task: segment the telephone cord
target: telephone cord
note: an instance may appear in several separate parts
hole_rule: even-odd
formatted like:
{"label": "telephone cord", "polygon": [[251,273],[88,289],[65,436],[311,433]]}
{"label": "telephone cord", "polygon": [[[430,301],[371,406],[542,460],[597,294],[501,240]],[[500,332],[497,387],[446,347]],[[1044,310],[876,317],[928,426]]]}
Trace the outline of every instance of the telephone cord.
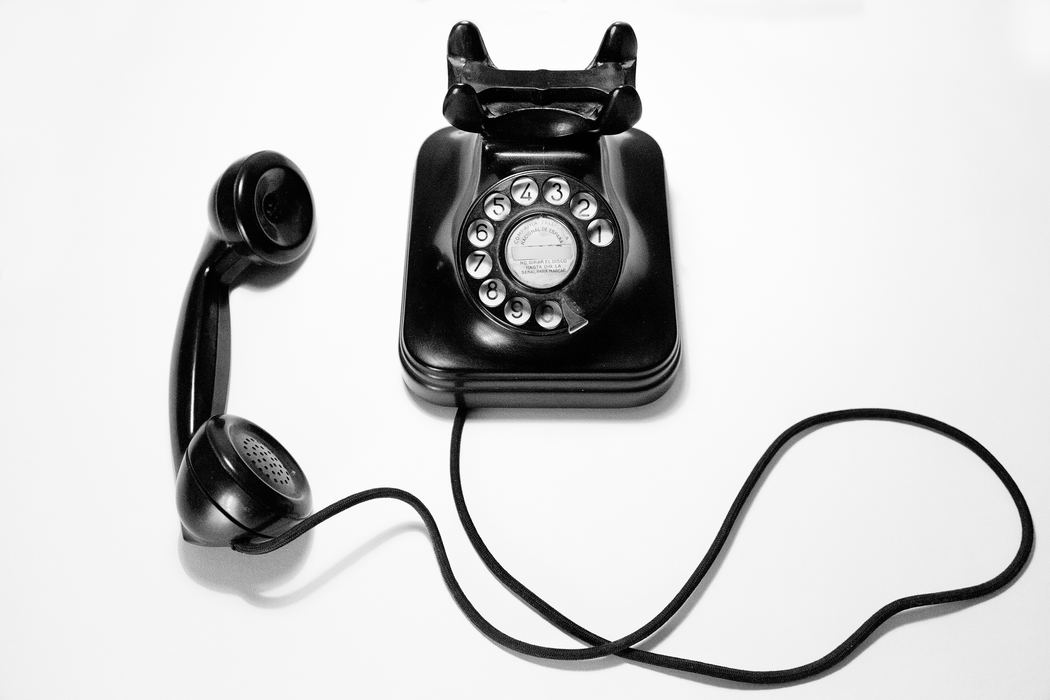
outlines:
{"label": "telephone cord", "polygon": [[[589,645],[575,649],[532,644],[504,633],[485,619],[469,600],[454,575],[436,521],[422,501],[407,491],[389,487],[373,488],[346,497],[301,520],[279,536],[270,539],[233,543],[233,550],[247,554],[265,554],[281,548],[334,515],[368,500],[393,499],[409,504],[421,518],[430,537],[442,577],[456,603],[473,625],[491,640],[519,654],[552,660],[579,661],[614,655],[639,663],[742,683],[759,684],[784,684],[815,676],[835,666],[852,654],[877,628],[897,614],[913,608],[971,600],[989,595],[1005,587],[1021,572],[1033,549],[1034,527],[1030,510],[1017,484],[997,458],[969,434],[936,419],[905,411],[875,408],[850,409],[817,414],[792,425],[769,445],[743,484],[703,558],[671,601],[651,620],[629,634],[611,641],[591,632],[553,607],[504,568],[487,547],[470,515],[462,489],[460,463],[462,432],[469,409],[459,408],[454,421],[450,447],[450,475],[455,505],[462,525],[478,556],[496,579],[549,623]],[[748,670],[633,648],[665,625],[680,610],[707,575],[730,536],[741,513],[766,470],[795,437],[824,425],[859,420],[889,421],[921,427],[956,441],[980,458],[996,476],[1012,498],[1020,520],[1021,536],[1018,550],[1007,566],[998,574],[980,584],[899,598],[878,609],[841,643],[815,661],[791,668],[774,670]]]}

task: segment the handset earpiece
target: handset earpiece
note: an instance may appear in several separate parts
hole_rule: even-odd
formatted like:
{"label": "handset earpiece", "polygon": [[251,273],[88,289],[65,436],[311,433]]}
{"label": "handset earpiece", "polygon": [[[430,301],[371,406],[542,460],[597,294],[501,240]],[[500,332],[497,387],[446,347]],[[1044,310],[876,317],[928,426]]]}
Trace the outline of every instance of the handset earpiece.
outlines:
{"label": "handset earpiece", "polygon": [[170,413],[173,459],[177,473],[178,508],[187,539],[201,544],[227,546],[236,539],[274,536],[310,511],[309,483],[289,453],[268,433],[246,420],[225,414],[230,370],[229,290],[252,276],[285,266],[289,269],[306,254],[312,243],[315,229],[313,201],[306,180],[293,162],[274,151],[261,151],[232,164],[212,188],[208,211],[212,229],[207,237],[185,295],[176,337],[171,375]]}
{"label": "handset earpiece", "polygon": [[314,207],[307,182],[295,164],[281,154],[271,151],[261,151],[238,161],[228,167],[212,189],[209,204],[209,212],[213,233],[221,240],[231,245],[240,257],[257,264],[275,266],[290,264],[304,255],[312,242],[314,231]]}

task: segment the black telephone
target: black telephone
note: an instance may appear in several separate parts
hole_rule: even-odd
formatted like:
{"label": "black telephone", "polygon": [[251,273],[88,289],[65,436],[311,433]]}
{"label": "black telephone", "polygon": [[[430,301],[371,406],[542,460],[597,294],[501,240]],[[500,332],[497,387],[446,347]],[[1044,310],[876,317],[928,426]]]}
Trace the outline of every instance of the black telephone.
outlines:
{"label": "black telephone", "polygon": [[[445,586],[468,619],[491,640],[522,655],[567,661],[616,655],[640,663],[746,683],[786,683],[818,675],[847,658],[885,621],[909,609],[980,598],[1002,589],[1021,572],[1032,551],[1035,525],[1022,493],[1001,463],[973,437],[937,419],[894,409],[858,408],[817,414],[791,425],[766,449],[744,483],[700,562],[672,600],[640,628],[611,641],[580,626],[514,577],[490,552],[470,515],[461,485],[460,448],[465,420],[472,406],[630,406],[654,400],[670,386],[679,364],[679,349],[661,152],[651,137],[631,128],[640,116],[640,102],[633,85],[636,42],[630,26],[611,25],[592,64],[584,71],[501,71],[492,66],[476,27],[461,22],[449,38],[449,88],[443,111],[453,126],[434,133],[422,146],[416,171],[399,350],[409,387],[426,401],[457,406],[450,446],[450,478],[458,517],[474,549],[494,577],[551,624],[581,640],[585,646],[551,647],[520,640],[496,628],[475,608],[455,578],[434,517],[419,498],[396,487],[368,488],[311,513],[310,483],[294,458],[267,430],[225,411],[230,367],[229,290],[250,279],[278,279],[293,272],[309,252],[315,232],[313,199],[303,173],[283,155],[262,151],[232,164],[213,186],[209,207],[211,227],[184,298],[172,362],[170,414],[178,512],[186,541],[259,555],[277,550],[341,511],[375,499],[397,499],[413,508],[427,527]],[[749,670],[677,657],[638,647],[676,615],[710,571],[764,472],[796,438],[820,426],[854,420],[896,421],[933,431],[966,446],[993,471],[1016,504],[1022,539],[1012,560],[999,574],[977,585],[898,598],[879,609],[833,650],[813,662],[787,669]]]}
{"label": "black telephone", "polygon": [[407,385],[422,399],[447,406],[610,407],[646,404],[663,394],[674,380],[680,356],[673,283],[663,159],[658,144],[633,126],[641,116],[641,102],[634,86],[637,40],[629,24],[617,23],[608,28],[590,65],[581,71],[513,71],[494,67],[476,25],[463,21],[453,27],[448,42],[449,87],[442,110],[452,126],[436,131],[421,147],[416,168],[410,224],[400,338],[400,355]]}

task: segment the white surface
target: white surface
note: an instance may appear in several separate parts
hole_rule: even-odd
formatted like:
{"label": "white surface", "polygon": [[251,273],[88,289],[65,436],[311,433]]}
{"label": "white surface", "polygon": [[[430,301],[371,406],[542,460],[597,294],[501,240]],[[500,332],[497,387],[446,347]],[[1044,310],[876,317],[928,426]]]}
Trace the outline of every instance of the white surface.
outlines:
{"label": "white surface", "polygon": [[[311,182],[321,222],[316,247],[300,273],[276,290],[235,292],[232,411],[261,423],[287,445],[309,474],[319,505],[366,486],[395,485],[414,491],[434,510],[465,588],[483,612],[507,631],[537,642],[573,644],[535,618],[487,576],[455,521],[445,465],[452,413],[416,403],[402,386],[396,349],[405,234],[414,156],[424,137],[441,126],[446,32],[460,18],[475,20],[501,68],[585,66],[609,21],[627,19],[639,34],[642,123],[666,152],[685,364],[672,394],[649,408],[611,413],[484,411],[468,423],[465,436],[465,487],[482,532],[505,565],[571,616],[607,636],[619,636],[652,617],[694,567],[752,462],[780,430],[813,411],[879,404],[928,413],[971,432],[1001,458],[1027,493],[1039,528],[1050,514],[1050,6],[1047,2],[895,3],[826,0],[577,4],[535,1],[379,3],[364,9],[303,3],[50,5],[11,1],[0,6],[0,329],[0,373],[5,525],[0,531],[0,697],[662,697],[742,697],[740,689],[612,661],[573,665],[532,662],[503,651],[475,632],[449,599],[415,515],[397,503],[372,503],[323,526],[301,555],[266,561],[184,546],[178,539],[167,431],[168,360],[181,294],[204,236],[208,188],[230,161],[263,147],[294,158]],[[704,593],[656,647],[672,654],[753,668],[786,667],[820,657],[881,604],[903,594],[976,583],[996,573],[1014,553],[1019,529],[1007,496],[978,461],[950,442],[898,425],[852,425],[827,429],[803,440],[777,465]],[[1050,562],[1040,546],[1024,576],[997,598],[892,628],[841,669],[816,681],[765,692],[786,698],[1044,698],[1050,695]]]}

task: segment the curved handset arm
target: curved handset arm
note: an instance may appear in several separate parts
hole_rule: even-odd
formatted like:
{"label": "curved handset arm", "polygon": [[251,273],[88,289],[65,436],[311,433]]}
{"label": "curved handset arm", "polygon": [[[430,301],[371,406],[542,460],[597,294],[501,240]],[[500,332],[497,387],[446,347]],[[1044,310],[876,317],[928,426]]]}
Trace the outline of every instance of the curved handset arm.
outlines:
{"label": "curved handset arm", "polygon": [[212,416],[225,413],[230,373],[230,339],[229,290],[244,278],[250,268],[277,270],[281,267],[288,275],[309,249],[314,235],[314,205],[305,178],[292,161],[274,151],[260,151],[230,165],[213,187],[209,205],[211,232],[207,237],[185,295],[174,346],[170,378],[170,426],[174,466],[176,473],[194,434]]}
{"label": "curved handset arm", "polygon": [[210,234],[200,254],[185,294],[175,340],[170,377],[170,398],[169,415],[174,466],[177,470],[192,437],[208,418],[225,412],[229,385],[231,341],[229,303],[229,291],[239,276],[251,262],[231,250],[232,246]]}

